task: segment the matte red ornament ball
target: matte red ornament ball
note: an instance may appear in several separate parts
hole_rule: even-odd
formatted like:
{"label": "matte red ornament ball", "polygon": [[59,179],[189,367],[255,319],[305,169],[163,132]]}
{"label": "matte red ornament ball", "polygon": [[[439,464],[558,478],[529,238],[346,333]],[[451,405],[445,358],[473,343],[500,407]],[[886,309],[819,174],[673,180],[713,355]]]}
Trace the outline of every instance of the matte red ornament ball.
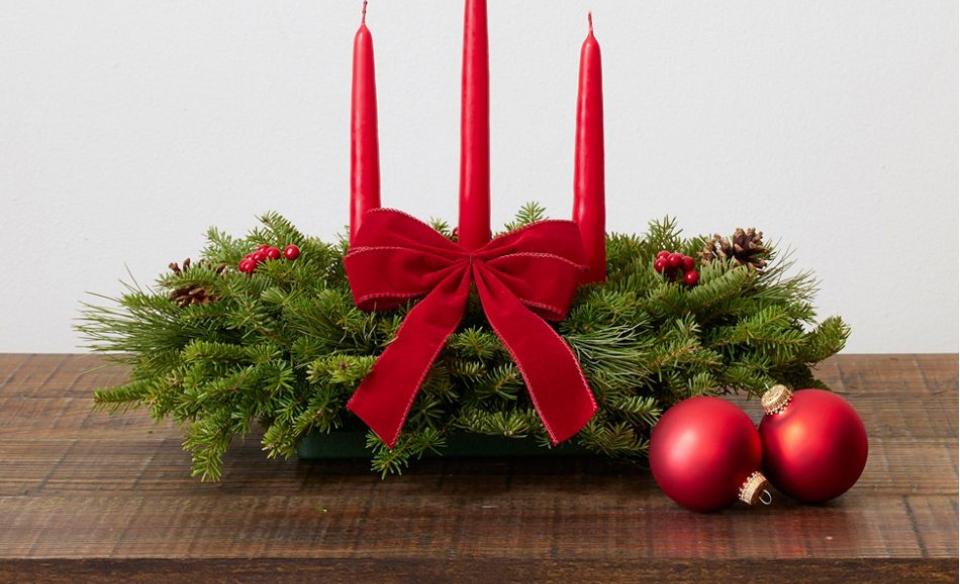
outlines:
{"label": "matte red ornament ball", "polygon": [[284,257],[288,260],[294,260],[298,258],[300,254],[300,250],[299,247],[293,244],[289,244],[284,248],[283,253]]}
{"label": "matte red ornament ball", "polygon": [[865,467],[868,451],[868,441],[864,424],[855,409],[845,400],[832,392],[816,389],[804,389],[791,392],[784,386],[774,386],[763,396],[762,404],[766,413],[759,428],[763,449],[764,470],[771,483],[784,493],[804,502],[817,503],[826,501],[842,495],[856,483]]}
{"label": "matte red ornament ball", "polygon": [[281,258],[281,252],[276,246],[270,246],[263,250],[267,258],[271,260],[276,260]]}
{"label": "matte red ornament ball", "polygon": [[698,283],[699,279],[699,272],[695,270],[690,270],[685,273],[683,277],[684,284],[688,286],[694,286]]}
{"label": "matte red ornament ball", "polygon": [[240,272],[247,273],[251,273],[255,270],[257,263],[252,257],[247,257],[239,262],[238,268]]}
{"label": "matte red ornament ball", "polygon": [[653,429],[650,442],[649,461],[654,478],[661,489],[678,504],[696,511],[711,511],[721,509],[740,499],[753,504],[762,494],[766,483],[760,471],[762,449],[758,432],[749,417],[738,407],[720,398],[702,396],[688,399],[668,409]]}

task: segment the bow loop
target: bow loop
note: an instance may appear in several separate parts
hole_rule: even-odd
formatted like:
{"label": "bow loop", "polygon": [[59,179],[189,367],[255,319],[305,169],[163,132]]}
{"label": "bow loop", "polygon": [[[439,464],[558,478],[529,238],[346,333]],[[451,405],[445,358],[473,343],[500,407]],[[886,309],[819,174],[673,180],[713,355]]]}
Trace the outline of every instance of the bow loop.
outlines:
{"label": "bow loop", "polygon": [[485,259],[503,256],[519,252],[534,252],[555,255],[566,258],[577,264],[582,264],[584,255],[578,226],[571,221],[559,220],[541,220],[494,238],[475,253]]}
{"label": "bow loop", "polygon": [[422,251],[451,259],[462,257],[466,252],[458,245],[445,237],[430,226],[407,214],[393,209],[378,208],[367,211],[364,215],[361,227],[357,232],[351,245],[351,251],[366,247],[398,247]]}
{"label": "bow loop", "polygon": [[[351,249],[345,262],[345,267],[356,305],[363,310],[390,310],[413,298],[423,296],[433,289],[452,271],[463,268],[464,258],[453,260],[428,252],[401,247],[365,247]],[[366,278],[366,274],[377,276]]]}
{"label": "bow loop", "polygon": [[486,318],[517,364],[552,443],[556,444],[575,434],[589,421],[597,407],[576,358],[563,340],[543,319],[562,320],[572,302],[583,266],[579,230],[570,221],[546,221],[533,224],[497,238],[471,253],[407,214],[385,208],[368,211],[343,262],[357,306],[365,310],[388,310],[412,298],[423,297],[410,311],[399,330],[347,404],[390,448],[394,446],[419,388],[440,350],[461,321],[472,281],[476,284]]}
{"label": "bow loop", "polygon": [[577,286],[584,267],[560,256],[526,252],[518,252],[483,262],[484,266],[527,307],[544,318],[553,321],[560,321],[565,317],[575,296]]}

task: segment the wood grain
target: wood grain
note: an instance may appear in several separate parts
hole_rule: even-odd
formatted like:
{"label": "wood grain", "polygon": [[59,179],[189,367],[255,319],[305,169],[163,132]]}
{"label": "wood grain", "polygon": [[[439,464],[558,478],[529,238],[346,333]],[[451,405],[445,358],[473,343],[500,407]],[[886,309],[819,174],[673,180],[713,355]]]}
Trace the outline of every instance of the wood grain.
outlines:
{"label": "wood grain", "polygon": [[353,560],[349,562],[305,559],[255,559],[240,558],[203,560],[107,559],[75,560],[26,560],[0,561],[0,583],[43,582],[50,584],[74,584],[78,582],[120,581],[131,584],[161,581],[165,583],[230,582],[269,582],[273,584],[353,581],[357,583],[400,583],[419,584],[441,582],[470,583],[537,582],[547,584],[578,584],[582,582],[612,584],[704,582],[744,582],[765,583],[802,582],[810,584],[844,582],[948,584],[956,582],[956,561],[943,559],[905,559],[877,561],[869,559],[823,560],[718,560],[692,561],[681,559],[666,559],[638,562],[616,560],[607,562],[567,560],[492,560],[478,559],[435,561],[404,558]]}
{"label": "wood grain", "polygon": [[[381,481],[363,461],[266,461],[254,435],[227,453],[223,483],[201,484],[189,476],[189,457],[180,449],[181,433],[169,423],[153,424],[144,411],[112,416],[91,411],[91,389],[124,381],[126,370],[86,355],[0,355],[0,581],[119,579],[135,582],[168,579],[303,581],[308,580],[447,581],[690,581],[701,577],[820,581],[851,576],[870,581],[957,581],[958,356],[954,355],[840,356],[821,365],[818,375],[860,410],[871,437],[867,469],[857,486],[842,498],[821,506],[800,506],[781,496],[772,508],[730,510],[708,516],[686,512],[664,497],[641,466],[584,458],[422,461],[402,477]],[[756,402],[735,399],[756,418],[760,410]]]}

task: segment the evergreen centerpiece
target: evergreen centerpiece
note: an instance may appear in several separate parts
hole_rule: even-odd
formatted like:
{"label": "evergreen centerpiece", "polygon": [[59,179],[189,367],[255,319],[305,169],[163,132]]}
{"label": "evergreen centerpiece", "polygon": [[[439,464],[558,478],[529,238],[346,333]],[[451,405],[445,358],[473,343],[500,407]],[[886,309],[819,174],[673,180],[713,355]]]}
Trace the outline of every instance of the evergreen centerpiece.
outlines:
{"label": "evergreen centerpiece", "polygon": [[[94,349],[131,366],[131,382],[95,392],[97,407],[113,411],[147,406],[155,419],[172,418],[186,429],[185,449],[193,455],[193,474],[204,479],[218,479],[230,440],[260,428],[267,457],[292,457],[307,436],[336,437],[337,433],[365,428],[344,406],[416,302],[388,312],[363,312],[355,306],[342,264],[348,243],[330,244],[304,235],[278,214],[263,216],[261,227],[238,239],[212,228],[201,260],[161,275],[154,290],[132,285],[112,306],[87,305],[78,328]],[[581,287],[566,319],[554,326],[577,356],[600,409],[571,442],[577,447],[606,456],[640,458],[645,454],[650,429],[664,409],[686,397],[741,391],[757,396],[776,382],[803,388],[819,386],[808,367],[841,350],[850,330],[838,316],[816,323],[812,298],[816,283],[810,274],[788,275],[790,263],[767,244],[763,249],[764,268],[729,257],[698,258],[715,240],[705,237],[683,238],[672,219],[652,223],[646,236],[611,234],[607,239],[607,280]],[[412,459],[430,452],[443,453],[450,437],[465,434],[535,439],[547,450],[551,446],[514,361],[490,328],[473,292],[464,319],[434,362],[411,409],[396,447],[390,450],[371,431],[367,441],[373,469],[384,474],[400,472]],[[654,268],[663,249],[695,260],[699,279],[694,286]],[[299,252],[273,260],[266,254],[248,274],[235,267],[264,245],[282,250],[293,244]],[[523,207],[508,231],[541,219],[544,209],[533,204]],[[447,225],[435,222],[434,227],[449,239],[454,237]],[[185,292],[204,301],[184,302]]]}
{"label": "evergreen centerpiece", "polygon": [[[277,214],[263,216],[263,225],[241,240],[212,229],[201,261],[173,264],[155,292],[131,286],[114,306],[87,306],[80,329],[95,349],[133,365],[129,384],[96,392],[97,406],[110,409],[146,405],[155,418],[171,417],[186,427],[185,448],[193,454],[194,475],[218,480],[230,441],[260,424],[268,457],[293,456],[299,448],[340,456],[351,449],[343,437],[363,432],[377,472],[400,472],[412,458],[431,453],[477,451],[480,435],[527,440],[550,449],[572,438],[574,447],[610,456],[641,457],[646,451],[650,429],[664,408],[686,397],[740,390],[758,394],[774,383],[814,386],[809,366],[840,350],[849,332],[839,317],[815,325],[810,275],[786,276],[787,262],[772,263],[775,253],[755,230],[737,230],[732,237],[682,239],[672,220],[652,224],[646,237],[606,234],[601,55],[592,22],[582,47],[577,107],[572,221],[541,221],[544,209],[534,204],[524,207],[503,235],[490,239],[489,85],[486,1],[465,0],[461,118],[459,221],[456,231],[441,223],[429,226],[399,211],[381,208],[373,43],[366,21],[366,3],[355,40],[351,114],[350,235],[336,246],[305,236]],[[501,442],[492,452],[517,451]]]}

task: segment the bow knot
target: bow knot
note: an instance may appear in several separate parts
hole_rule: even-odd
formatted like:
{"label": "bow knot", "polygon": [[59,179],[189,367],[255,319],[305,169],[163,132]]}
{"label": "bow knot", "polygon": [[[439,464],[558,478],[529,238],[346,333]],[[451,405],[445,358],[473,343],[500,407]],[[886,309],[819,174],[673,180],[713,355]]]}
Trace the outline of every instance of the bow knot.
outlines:
{"label": "bow knot", "polygon": [[581,263],[582,250],[577,226],[569,221],[540,221],[499,237],[470,252],[415,218],[395,210],[375,209],[367,212],[343,263],[357,306],[365,310],[390,310],[413,298],[424,297],[408,313],[397,333],[346,405],[390,447],[394,446],[417,393],[434,360],[462,319],[472,282],[476,287],[487,320],[514,360],[553,445],[577,433],[595,413],[597,406],[572,350],[544,319],[557,321],[564,318],[573,299],[583,267]]}

